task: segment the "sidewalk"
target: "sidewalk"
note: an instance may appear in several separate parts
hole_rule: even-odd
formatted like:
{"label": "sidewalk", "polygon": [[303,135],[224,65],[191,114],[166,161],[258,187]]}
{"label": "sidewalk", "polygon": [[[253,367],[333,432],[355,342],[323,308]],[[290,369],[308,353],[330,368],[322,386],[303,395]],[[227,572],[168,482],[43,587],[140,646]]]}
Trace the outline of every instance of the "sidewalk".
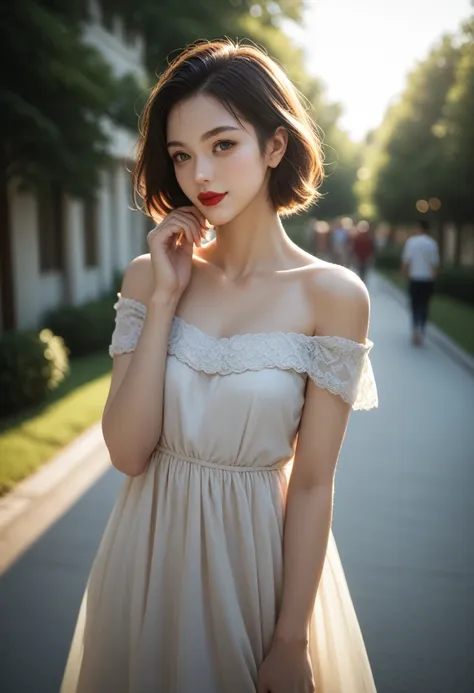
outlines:
{"label": "sidewalk", "polygon": [[34,474],[22,482],[8,495],[0,499],[0,576],[38,538],[110,467],[110,462],[105,448],[99,423],[81,435]]}
{"label": "sidewalk", "polygon": [[[472,693],[474,666],[472,640],[474,573],[474,544],[471,537],[474,520],[473,412],[474,408],[474,377],[431,340],[420,350],[409,345],[409,316],[382,280],[369,277],[372,300],[371,339],[375,342],[372,359],[379,389],[380,407],[376,412],[353,414],[336,475],[334,530],[380,693]],[[2,693],[57,693],[82,593],[98,544],[123,478],[109,463],[98,430],[88,440],[91,447],[86,459],[71,466],[58,494],[50,487],[40,500],[27,493],[28,514],[5,520],[0,528],[0,552],[17,537],[26,539],[25,551],[0,577],[0,665],[2,673]]]}
{"label": "sidewalk", "polygon": [[[447,335],[433,323],[428,323],[426,327],[426,333],[429,338],[449,356],[455,361],[464,366],[470,373],[474,375],[474,357],[470,355],[467,351],[463,349]],[[408,304],[408,296],[385,277],[378,275],[377,279],[380,286],[385,292],[390,294],[402,307],[407,308]]]}

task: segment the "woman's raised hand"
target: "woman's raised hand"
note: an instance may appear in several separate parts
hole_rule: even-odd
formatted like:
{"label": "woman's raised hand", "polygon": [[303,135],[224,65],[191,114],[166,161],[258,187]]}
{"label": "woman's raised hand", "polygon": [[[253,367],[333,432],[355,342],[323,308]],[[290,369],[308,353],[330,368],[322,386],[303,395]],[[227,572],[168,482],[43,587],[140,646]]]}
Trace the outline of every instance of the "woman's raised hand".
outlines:
{"label": "woman's raised hand", "polygon": [[201,238],[205,236],[205,231],[210,228],[206,219],[196,207],[188,206],[173,210],[148,234],[147,239],[151,257],[155,284],[155,292],[178,299],[188,285],[191,274],[192,264],[193,244],[201,247]]}

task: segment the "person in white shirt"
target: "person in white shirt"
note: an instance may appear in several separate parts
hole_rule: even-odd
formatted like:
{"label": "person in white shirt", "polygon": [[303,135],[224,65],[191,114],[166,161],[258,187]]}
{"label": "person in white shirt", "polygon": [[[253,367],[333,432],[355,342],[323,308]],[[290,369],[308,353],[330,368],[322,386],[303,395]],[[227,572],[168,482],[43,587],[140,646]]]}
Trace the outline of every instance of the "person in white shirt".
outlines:
{"label": "person in white shirt", "polygon": [[429,234],[429,223],[425,220],[420,220],[414,235],[407,239],[402,253],[402,273],[409,278],[409,293],[411,305],[413,331],[412,342],[418,346],[422,344],[426,323],[428,318],[430,301],[434,290],[434,284],[440,262],[438,244]]}

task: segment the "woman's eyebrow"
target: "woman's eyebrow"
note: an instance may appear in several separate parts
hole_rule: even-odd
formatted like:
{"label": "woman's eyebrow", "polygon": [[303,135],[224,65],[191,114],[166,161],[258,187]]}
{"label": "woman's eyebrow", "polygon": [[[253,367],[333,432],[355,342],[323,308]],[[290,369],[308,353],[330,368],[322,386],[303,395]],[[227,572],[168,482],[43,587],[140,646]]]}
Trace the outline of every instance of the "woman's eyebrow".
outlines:
{"label": "woman's eyebrow", "polygon": [[[210,138],[227,131],[239,131],[239,128],[228,125],[223,126],[219,126],[212,129],[203,134],[200,139],[204,141]],[[167,142],[167,147],[174,146],[186,146],[182,142],[175,140]]]}

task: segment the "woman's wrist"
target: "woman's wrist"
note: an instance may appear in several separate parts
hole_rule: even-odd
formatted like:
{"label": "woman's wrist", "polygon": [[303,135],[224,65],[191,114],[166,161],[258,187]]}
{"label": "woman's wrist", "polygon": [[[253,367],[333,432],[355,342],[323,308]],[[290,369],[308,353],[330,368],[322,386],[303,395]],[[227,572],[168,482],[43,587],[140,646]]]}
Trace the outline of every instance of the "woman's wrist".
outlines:
{"label": "woman's wrist", "polygon": [[276,631],[273,639],[272,646],[277,647],[281,646],[290,647],[297,649],[303,649],[307,647],[309,643],[309,637],[308,632],[302,633],[288,633]]}
{"label": "woman's wrist", "polygon": [[173,316],[180,298],[180,296],[161,291],[154,291],[148,302],[148,310],[157,312],[161,314],[170,312]]}

